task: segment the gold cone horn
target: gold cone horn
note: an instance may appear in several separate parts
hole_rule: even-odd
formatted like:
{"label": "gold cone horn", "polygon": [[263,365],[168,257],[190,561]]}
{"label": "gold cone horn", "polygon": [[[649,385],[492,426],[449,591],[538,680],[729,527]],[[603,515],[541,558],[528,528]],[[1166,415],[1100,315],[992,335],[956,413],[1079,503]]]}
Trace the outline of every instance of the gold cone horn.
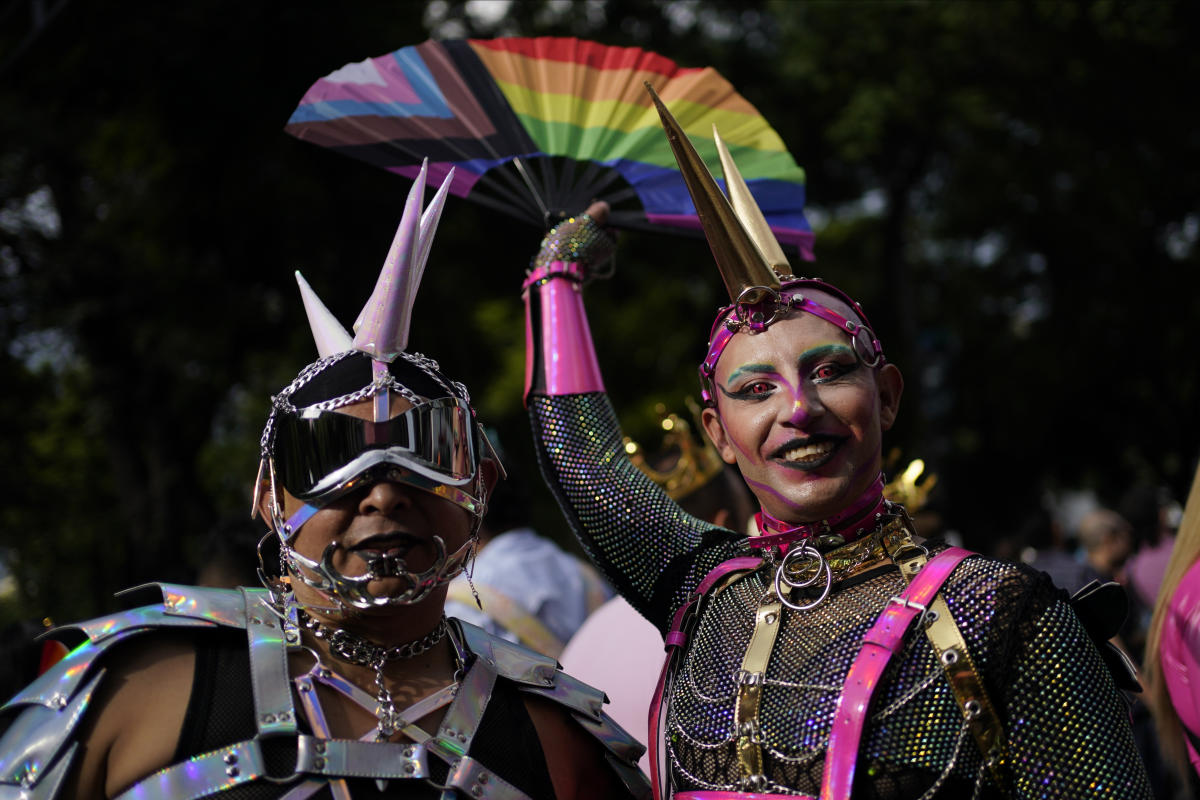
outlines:
{"label": "gold cone horn", "polygon": [[743,226],[714,178],[678,123],[667,109],[649,82],[644,82],[657,109],[676,160],[694,203],[707,240],[732,302],[756,303],[768,296],[762,291],[743,295],[750,287],[780,288],[779,279],[770,267]]}
{"label": "gold cone horn", "polygon": [[735,163],[728,149],[713,124],[713,137],[720,158],[727,191],[734,211],[743,226],[772,270],[781,277],[789,277],[793,274],[789,262]]}

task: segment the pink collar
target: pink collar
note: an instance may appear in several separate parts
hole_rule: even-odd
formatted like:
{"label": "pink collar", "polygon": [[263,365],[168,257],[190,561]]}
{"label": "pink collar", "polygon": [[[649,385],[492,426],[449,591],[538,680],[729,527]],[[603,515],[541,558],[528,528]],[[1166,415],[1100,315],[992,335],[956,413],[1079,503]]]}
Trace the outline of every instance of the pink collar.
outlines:
{"label": "pink collar", "polygon": [[813,539],[823,535],[838,534],[848,543],[874,527],[877,515],[883,511],[887,502],[883,496],[884,479],[881,474],[877,479],[858,500],[842,511],[826,519],[810,523],[793,524],[778,520],[761,510],[755,516],[755,521],[762,535],[749,537],[747,544],[753,548],[765,548],[786,545],[799,540]]}

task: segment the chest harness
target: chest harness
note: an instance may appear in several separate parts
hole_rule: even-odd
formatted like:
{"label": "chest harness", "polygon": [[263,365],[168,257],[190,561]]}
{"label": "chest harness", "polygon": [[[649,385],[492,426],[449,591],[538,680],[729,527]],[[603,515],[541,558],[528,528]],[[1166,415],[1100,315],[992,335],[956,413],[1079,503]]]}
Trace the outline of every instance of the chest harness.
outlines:
{"label": "chest harness", "polygon": [[[875,560],[867,547],[847,565],[819,558],[813,526],[782,531],[780,522],[759,519],[765,535],[751,538],[749,545],[763,555],[734,557],[711,570],[677,611],[665,639],[666,657],[650,707],[649,726],[651,781],[656,800],[669,796],[679,800],[729,800],[765,797],[787,797],[796,800],[819,800],[807,795],[763,794],[769,783],[763,773],[762,741],[758,721],[767,665],[780,628],[783,607],[800,610],[814,607],[828,596],[836,572],[855,575]],[[910,522],[902,507],[881,501],[879,540],[885,555],[897,566],[907,586],[898,596],[893,596],[863,637],[861,648],[848,672],[839,697],[825,757],[820,800],[850,800],[862,734],[873,695],[894,656],[902,650],[911,629],[922,628],[933,647],[970,730],[994,779],[1002,787],[1007,756],[1002,724],[986,692],[962,635],[940,590],[956,567],[975,553],[953,546],[933,556],[912,538]],[[751,639],[736,675],[735,744],[741,779],[741,791],[682,791],[672,795],[667,788],[668,769],[663,748],[665,704],[691,634],[708,601],[733,582],[768,565],[776,565],[776,574],[757,606]],[[790,595],[819,581],[823,573],[825,582],[815,602],[793,602]],[[801,557],[809,563],[798,581],[794,567]]]}

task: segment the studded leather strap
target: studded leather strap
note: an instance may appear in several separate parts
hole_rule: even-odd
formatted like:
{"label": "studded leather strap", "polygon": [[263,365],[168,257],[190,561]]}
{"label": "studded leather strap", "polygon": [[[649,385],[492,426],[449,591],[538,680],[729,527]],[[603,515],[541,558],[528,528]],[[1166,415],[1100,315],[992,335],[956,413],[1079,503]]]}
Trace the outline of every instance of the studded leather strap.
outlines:
{"label": "studded leather strap", "polygon": [[255,713],[255,721],[260,737],[293,734],[297,729],[288,668],[283,626],[279,618],[260,601],[258,594],[249,592],[243,586],[242,591],[246,606],[246,627]]}

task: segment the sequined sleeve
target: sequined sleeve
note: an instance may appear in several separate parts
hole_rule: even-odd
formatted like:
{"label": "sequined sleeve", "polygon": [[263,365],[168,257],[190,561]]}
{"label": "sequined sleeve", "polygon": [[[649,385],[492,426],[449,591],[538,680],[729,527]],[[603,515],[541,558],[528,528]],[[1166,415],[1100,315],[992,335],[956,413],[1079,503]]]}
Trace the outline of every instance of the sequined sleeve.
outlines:
{"label": "sequined sleeve", "polygon": [[1069,604],[1060,598],[1046,607],[1032,622],[1032,628],[1014,657],[1008,701],[1008,732],[1013,781],[1013,796],[1022,798],[1153,798],[1145,768],[1134,741],[1127,708],[1096,648]]}
{"label": "sequined sleeve", "polygon": [[740,536],[687,514],[626,457],[617,418],[606,394],[600,392],[552,396],[532,395],[528,402],[538,456],[544,476],[586,552],[615,587],[640,612],[664,631],[672,612],[712,567],[733,556]]}

